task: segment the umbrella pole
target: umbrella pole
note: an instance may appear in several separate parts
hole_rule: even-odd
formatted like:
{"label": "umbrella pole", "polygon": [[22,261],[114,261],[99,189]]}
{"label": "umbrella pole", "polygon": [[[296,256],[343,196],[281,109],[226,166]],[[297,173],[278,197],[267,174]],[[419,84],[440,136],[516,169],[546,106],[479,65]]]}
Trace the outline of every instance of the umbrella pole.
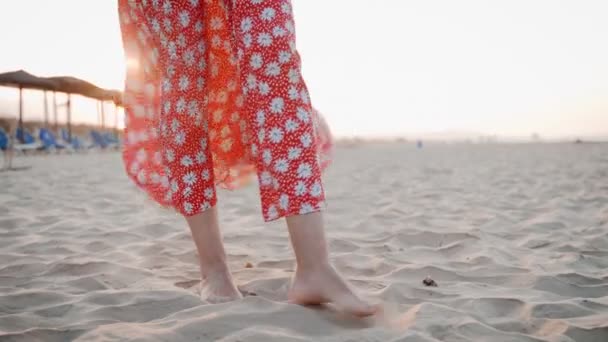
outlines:
{"label": "umbrella pole", "polygon": [[72,94],[68,93],[67,104],[67,119],[68,139],[70,144],[72,140],[71,138],[72,136],[71,127],[71,95]]}
{"label": "umbrella pole", "polygon": [[17,139],[21,142],[19,143],[24,143],[23,121],[23,89],[20,85],[19,90],[19,113],[18,126],[21,133],[21,136]]}
{"label": "umbrella pole", "polygon": [[58,129],[58,117],[57,102],[56,93],[57,92],[53,91],[53,104],[54,124],[54,128],[56,132]]}
{"label": "umbrella pole", "polygon": [[101,131],[104,131],[105,129],[105,105],[104,101],[100,101],[101,113]]}
{"label": "umbrella pole", "polygon": [[44,118],[45,128],[49,129],[48,128],[49,124],[48,109],[48,105],[47,92],[46,90],[43,92],[44,96]]}
{"label": "umbrella pole", "polygon": [[114,125],[115,131],[115,135],[118,139],[118,131],[119,133],[118,124],[118,116],[119,114],[118,105],[115,104],[115,121]]}

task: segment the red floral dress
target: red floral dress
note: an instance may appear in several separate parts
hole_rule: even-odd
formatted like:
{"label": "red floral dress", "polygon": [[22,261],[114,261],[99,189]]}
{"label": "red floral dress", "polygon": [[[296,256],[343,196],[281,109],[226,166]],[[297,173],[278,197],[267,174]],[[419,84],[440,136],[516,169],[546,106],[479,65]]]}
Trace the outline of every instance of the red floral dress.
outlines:
{"label": "red floral dress", "polygon": [[318,211],[324,207],[324,191],[320,172],[328,165],[332,143],[328,126],[311,104],[307,88],[301,74],[300,58],[296,49],[294,22],[290,0],[119,0],[119,14],[127,67],[124,99],[126,114],[125,140],[123,156],[128,176],[161,205],[173,208],[189,217],[216,205],[216,185],[231,189],[243,184],[257,172],[264,220],[270,221],[281,217]]}

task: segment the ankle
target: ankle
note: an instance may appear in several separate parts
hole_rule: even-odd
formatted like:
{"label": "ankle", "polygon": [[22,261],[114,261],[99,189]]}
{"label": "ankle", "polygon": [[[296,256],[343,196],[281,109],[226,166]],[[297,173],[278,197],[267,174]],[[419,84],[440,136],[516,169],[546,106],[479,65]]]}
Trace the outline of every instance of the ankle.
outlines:
{"label": "ankle", "polygon": [[298,262],[296,266],[296,272],[301,275],[315,274],[321,272],[325,271],[332,268],[332,266],[328,259],[324,261],[306,262]]}
{"label": "ankle", "polygon": [[205,279],[211,276],[220,274],[228,274],[230,273],[228,265],[225,261],[218,261],[210,262],[201,260],[200,265],[201,279]]}

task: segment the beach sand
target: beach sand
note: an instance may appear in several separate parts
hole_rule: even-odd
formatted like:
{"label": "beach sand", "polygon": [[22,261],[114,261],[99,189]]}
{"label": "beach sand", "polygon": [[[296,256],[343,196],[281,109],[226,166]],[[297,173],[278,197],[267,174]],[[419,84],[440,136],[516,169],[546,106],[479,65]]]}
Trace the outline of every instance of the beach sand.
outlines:
{"label": "beach sand", "polygon": [[[230,265],[240,287],[250,295],[239,301],[215,305],[203,303],[197,294],[198,267],[194,247],[183,219],[149,202],[127,179],[118,152],[92,152],[87,154],[16,157],[14,166],[32,166],[26,170],[0,173],[0,341],[370,341],[503,341],[608,342],[608,144],[429,145],[417,150],[413,144],[395,144],[372,144],[338,148],[334,163],[325,176],[328,199],[327,226],[333,262],[363,295],[384,304],[384,314],[364,320],[347,317],[330,308],[311,308],[286,304],[286,287],[294,269],[294,259],[283,223],[263,224],[256,184],[235,192],[220,192],[220,213]],[[429,275],[439,287],[427,287],[421,282]]]}

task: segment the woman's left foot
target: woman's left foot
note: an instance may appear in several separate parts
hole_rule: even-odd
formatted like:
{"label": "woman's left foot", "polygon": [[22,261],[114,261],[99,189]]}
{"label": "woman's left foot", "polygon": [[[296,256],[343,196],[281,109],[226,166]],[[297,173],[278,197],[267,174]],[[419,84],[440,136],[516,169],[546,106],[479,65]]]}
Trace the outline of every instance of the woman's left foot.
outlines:
{"label": "woman's left foot", "polygon": [[238,290],[234,284],[232,277],[228,270],[224,270],[207,272],[205,276],[202,277],[201,282],[201,298],[205,301],[214,304],[237,300],[242,298],[242,294]]}
{"label": "woman's left foot", "polygon": [[288,298],[291,303],[303,305],[315,305],[327,303],[333,303],[339,310],[353,315],[362,317],[374,315],[378,312],[378,307],[372,305],[359,298],[350,288],[346,282],[331,265],[323,265],[314,269],[308,270],[297,270],[292,284],[288,294]]}

